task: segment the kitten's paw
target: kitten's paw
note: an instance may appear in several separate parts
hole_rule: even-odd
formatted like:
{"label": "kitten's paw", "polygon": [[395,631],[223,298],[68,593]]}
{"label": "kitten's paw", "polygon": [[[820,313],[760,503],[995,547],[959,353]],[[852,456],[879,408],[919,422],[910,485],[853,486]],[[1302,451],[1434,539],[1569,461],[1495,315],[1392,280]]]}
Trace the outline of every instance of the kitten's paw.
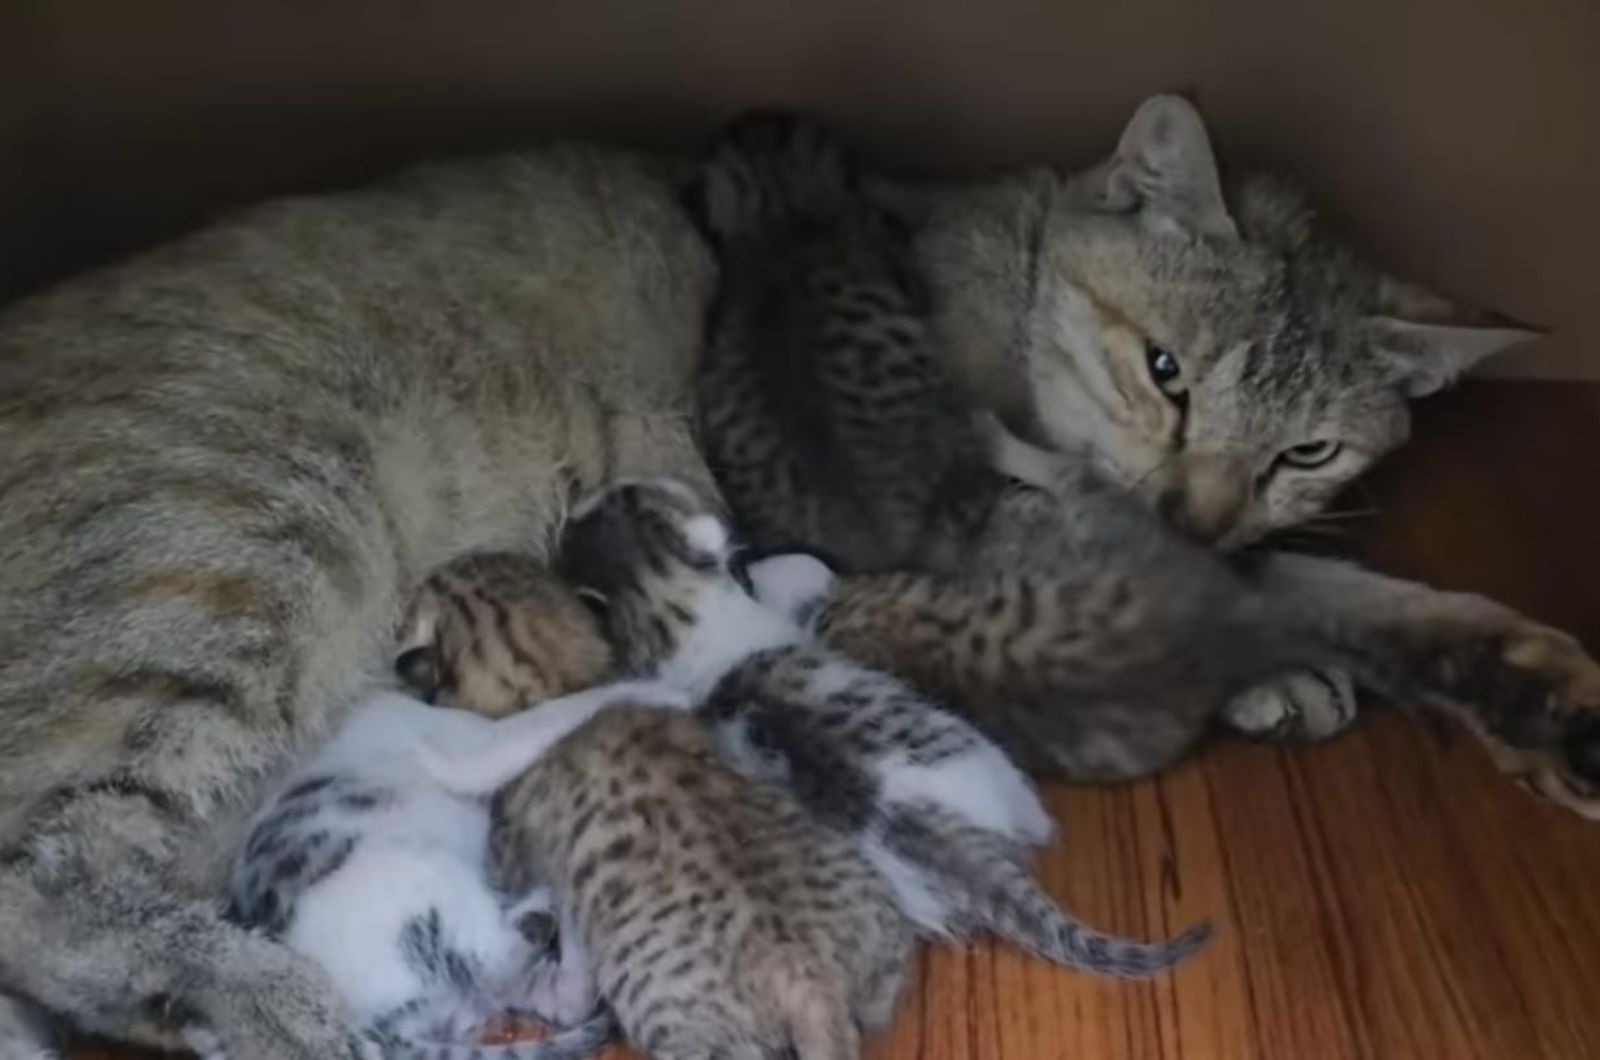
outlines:
{"label": "kitten's paw", "polygon": [[802,624],[807,622],[831,591],[835,578],[833,571],[822,561],[806,553],[789,553],[768,557],[749,565],[748,572],[756,600]]}
{"label": "kitten's paw", "polygon": [[600,1003],[597,985],[592,975],[569,968],[564,970],[557,960],[541,961],[534,970],[526,994],[526,1007],[541,1020],[557,1027],[571,1027],[583,1022],[593,1015]]}
{"label": "kitten's paw", "polygon": [[1350,675],[1339,669],[1317,668],[1293,673],[1272,682],[1247,690],[1225,706],[1221,717],[1228,726],[1247,736],[1286,742],[1312,742],[1325,739],[1341,731],[1354,721],[1357,714],[1356,690]]}

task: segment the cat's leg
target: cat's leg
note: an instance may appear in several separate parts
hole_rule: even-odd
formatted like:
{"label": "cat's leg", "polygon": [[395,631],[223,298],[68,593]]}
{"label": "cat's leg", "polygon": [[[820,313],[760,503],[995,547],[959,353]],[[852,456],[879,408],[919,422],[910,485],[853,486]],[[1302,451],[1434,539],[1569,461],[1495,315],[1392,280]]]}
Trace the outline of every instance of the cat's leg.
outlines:
{"label": "cat's leg", "polygon": [[854,1000],[856,1020],[863,1031],[873,1032],[887,1029],[892,1023],[903,987],[911,969],[911,962],[916,959],[916,940],[901,916],[883,917],[876,943],[869,958],[871,963],[861,987]]}
{"label": "cat's leg", "polygon": [[21,999],[0,994],[0,1060],[58,1060],[56,1031],[47,1015],[32,1004]]}
{"label": "cat's leg", "polygon": [[1232,698],[1222,709],[1221,719],[1232,730],[1253,738],[1292,742],[1314,742],[1336,735],[1355,721],[1358,711],[1356,686],[1349,672],[1338,666],[1324,666],[1299,670],[1252,688]]}
{"label": "cat's leg", "polygon": [[79,866],[53,864],[46,851],[12,860],[0,872],[0,929],[8,955],[3,969],[8,983],[31,995],[50,998],[57,1012],[81,1030],[168,1049],[195,1033],[210,1034],[232,1060],[354,1060],[361,1052],[333,988],[319,969],[281,945],[221,920],[214,903],[175,898],[160,873],[148,874],[136,867],[87,873]]}
{"label": "cat's leg", "polygon": [[[1220,719],[1232,730],[1256,738],[1309,743],[1327,738],[1353,724],[1358,712],[1356,688],[1349,671],[1336,666],[1318,666],[1283,674],[1233,697],[1221,710]],[[1084,459],[1074,459],[1037,447],[1015,436],[989,411],[975,413],[974,423],[987,448],[995,469],[1052,495],[1067,494],[1081,502],[1086,492],[1094,492],[1093,474],[1083,472]],[[1116,520],[1104,520],[1108,527],[1120,531],[1129,511],[1119,501],[1107,506],[1103,501],[1095,506],[1103,515],[1111,507],[1123,508]],[[1081,524],[1093,527],[1099,520],[1083,519]],[[1014,499],[1014,506],[1027,502]]]}
{"label": "cat's leg", "polygon": [[1416,701],[1455,716],[1489,748],[1499,766],[1536,793],[1591,818],[1600,819],[1600,667],[1573,638],[1485,598],[1471,594],[1444,591],[1378,574],[1338,560],[1282,554],[1272,557],[1262,571],[1262,584],[1276,593],[1310,604],[1329,640],[1346,652],[1364,680],[1406,702]]}
{"label": "cat's leg", "polygon": [[624,705],[648,708],[687,710],[692,705],[684,692],[662,682],[630,681],[603,686],[551,700],[495,722],[484,730],[471,747],[443,749],[425,746],[418,749],[424,769],[447,790],[463,796],[488,796],[526,771],[558,743],[608,707]]}

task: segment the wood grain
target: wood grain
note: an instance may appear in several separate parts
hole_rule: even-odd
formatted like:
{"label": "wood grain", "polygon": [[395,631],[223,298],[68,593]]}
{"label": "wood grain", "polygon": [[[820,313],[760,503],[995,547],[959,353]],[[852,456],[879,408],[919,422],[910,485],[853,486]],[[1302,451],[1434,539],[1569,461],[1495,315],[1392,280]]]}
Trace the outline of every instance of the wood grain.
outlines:
{"label": "wood grain", "polygon": [[[1047,796],[1064,834],[1040,864],[1043,879],[1069,907],[1103,928],[1144,936],[1167,935],[1204,916],[1216,919],[1220,935],[1200,956],[1163,980],[1124,983],[1062,972],[988,945],[931,949],[912,976],[896,1026],[870,1049],[871,1060],[1200,1060],[1372,1058],[1376,1060],[1584,1060],[1600,1053],[1600,831],[1506,784],[1471,740],[1377,706],[1356,730],[1321,746],[1290,749],[1221,741],[1156,780],[1121,787],[1052,789]],[[1600,580],[1591,572],[1592,550],[1600,541],[1600,387],[1554,384],[1470,384],[1421,408],[1416,439],[1356,500],[1381,509],[1351,540],[1352,551],[1393,572],[1489,593],[1600,646]]]}

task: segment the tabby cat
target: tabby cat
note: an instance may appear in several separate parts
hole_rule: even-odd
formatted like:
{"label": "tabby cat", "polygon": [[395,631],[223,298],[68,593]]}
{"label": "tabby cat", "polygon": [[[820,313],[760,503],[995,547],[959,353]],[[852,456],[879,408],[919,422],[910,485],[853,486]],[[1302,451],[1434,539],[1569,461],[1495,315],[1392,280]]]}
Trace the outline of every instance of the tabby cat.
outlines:
{"label": "tabby cat", "polygon": [[[361,1043],[315,964],[222,918],[217,900],[226,857],[260,798],[336,730],[349,706],[384,679],[403,595],[437,564],[468,551],[547,542],[569,498],[622,474],[670,473],[710,481],[689,432],[694,368],[714,279],[713,259],[676,200],[685,167],[617,152],[559,145],[510,156],[430,166],[368,190],[272,203],[7,308],[0,322],[0,836],[0,1047],[27,1056],[46,1050],[49,1021],[165,1046],[177,1025],[204,1024],[234,1060],[324,1060],[357,1055]],[[931,291],[934,344],[967,404],[995,412],[1025,440],[1058,448],[1082,441],[1120,487],[1168,500],[1170,517],[1231,545],[1310,516],[1336,488],[1405,435],[1405,404],[1509,338],[1504,330],[1443,329],[1437,303],[1365,269],[1328,269],[1308,226],[1284,227],[1240,197],[1227,211],[1197,116],[1168,98],[1141,108],[1112,161],[1078,181],[1037,170],[946,189],[891,188],[925,213],[914,248]],[[1270,559],[1241,585],[1215,556],[1189,552],[1161,571],[1202,582],[1193,592],[1152,577],[1123,583],[1149,595],[1114,637],[1181,661],[1215,645],[1186,639],[1207,585],[1242,603],[1277,584],[1355,630],[1384,631],[1421,666],[1475,660],[1454,679],[1481,727],[1517,745],[1515,763],[1578,808],[1600,807],[1594,788],[1572,770],[1594,746],[1595,668],[1577,647],[1507,611],[1348,570]],[[1173,700],[1169,689],[1140,708],[1154,716]]]}
{"label": "tabby cat", "polygon": [[[626,672],[654,677],[687,690],[714,731],[723,756],[738,772],[796,797],[816,819],[857,845],[891,885],[902,912],[925,935],[940,939],[990,932],[1057,963],[1106,974],[1150,975],[1167,969],[1203,944],[1210,928],[1202,924],[1169,943],[1141,944],[1096,932],[1062,911],[1030,876],[1028,862],[1054,828],[1031,785],[997,747],[966,722],[884,673],[874,672],[818,645],[789,616],[758,603],[737,575],[731,534],[707,504],[682,483],[664,479],[618,485],[592,499],[568,522],[558,562],[569,579],[593,591]],[[762,564],[767,586],[784,580],[771,559]]]}

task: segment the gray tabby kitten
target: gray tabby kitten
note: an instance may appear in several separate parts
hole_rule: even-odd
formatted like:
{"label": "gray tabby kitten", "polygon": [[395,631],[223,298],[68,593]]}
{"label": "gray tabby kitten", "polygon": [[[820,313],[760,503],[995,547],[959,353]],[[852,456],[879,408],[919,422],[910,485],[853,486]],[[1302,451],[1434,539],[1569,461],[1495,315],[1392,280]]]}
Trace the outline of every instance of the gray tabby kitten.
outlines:
{"label": "gray tabby kitten", "polygon": [[816,549],[847,570],[862,572],[922,565],[952,530],[952,505],[979,512],[1000,482],[988,471],[982,446],[937,364],[926,332],[927,298],[907,228],[861,192],[858,167],[834,136],[816,123],[786,112],[755,112],[734,122],[716,142],[690,200],[718,250],[721,273],[697,389],[700,435],[711,468],[737,519],[741,535],[756,552]]}
{"label": "gray tabby kitten", "polygon": [[[385,674],[403,594],[437,564],[467,551],[547,541],[571,491],[588,492],[619,474],[709,475],[691,443],[688,415],[713,262],[677,203],[672,168],[613,151],[555,147],[428,168],[366,190],[272,204],[5,309],[0,323],[0,825],[0,1049],[39,1056],[53,1022],[165,1046],[179,1024],[204,1023],[235,1060],[353,1058],[361,1047],[322,972],[278,943],[225,922],[217,899],[226,858],[263,793],[317,747]],[[1314,515],[1322,499],[1405,435],[1405,402],[1507,340],[1507,331],[1448,328],[1392,281],[1350,281],[1337,303],[1311,297],[1319,285],[1222,201],[1200,121],[1182,102],[1160,99],[1137,114],[1114,160],[1079,182],[1041,170],[916,194],[928,212],[914,248],[932,290],[935,346],[968,404],[996,412],[1021,438],[1059,449],[1080,441],[1120,488],[1196,510],[1229,544]],[[1593,755],[1600,678],[1577,646],[1503,609],[1334,566],[1289,572],[1273,559],[1254,575],[1374,638],[1391,632],[1420,668],[1477,660],[1451,683],[1483,729],[1517,745],[1507,763],[1582,812],[1600,806]],[[1149,594],[1115,638],[1181,659],[1215,643],[1184,639],[1197,616],[1181,579],[1238,586],[1215,557],[1198,555],[1124,585]],[[1336,457],[1309,469],[1276,460],[1295,445],[1337,440]],[[1015,699],[1047,720],[1074,714],[1054,701]],[[1139,707],[1163,726],[1168,692]],[[908,657],[926,641],[913,625]]]}
{"label": "gray tabby kitten", "polygon": [[[602,596],[605,620],[624,668],[683,688],[698,702],[724,756],[740,773],[795,796],[817,820],[857,845],[890,883],[902,912],[925,937],[950,938],[990,932],[1055,963],[1107,974],[1148,976],[1169,968],[1203,944],[1211,930],[1202,924],[1170,942],[1145,945],[1095,932],[1061,910],[1035,883],[1027,867],[1034,850],[1049,839],[1053,826],[1031,785],[998,748],[966,722],[888,675],[870,670],[820,646],[784,613],[756,602],[737,572],[728,528],[692,490],[673,480],[622,484],[590,500],[566,526],[559,560],[566,577]],[[763,565],[769,582],[791,579],[770,560]]]}

